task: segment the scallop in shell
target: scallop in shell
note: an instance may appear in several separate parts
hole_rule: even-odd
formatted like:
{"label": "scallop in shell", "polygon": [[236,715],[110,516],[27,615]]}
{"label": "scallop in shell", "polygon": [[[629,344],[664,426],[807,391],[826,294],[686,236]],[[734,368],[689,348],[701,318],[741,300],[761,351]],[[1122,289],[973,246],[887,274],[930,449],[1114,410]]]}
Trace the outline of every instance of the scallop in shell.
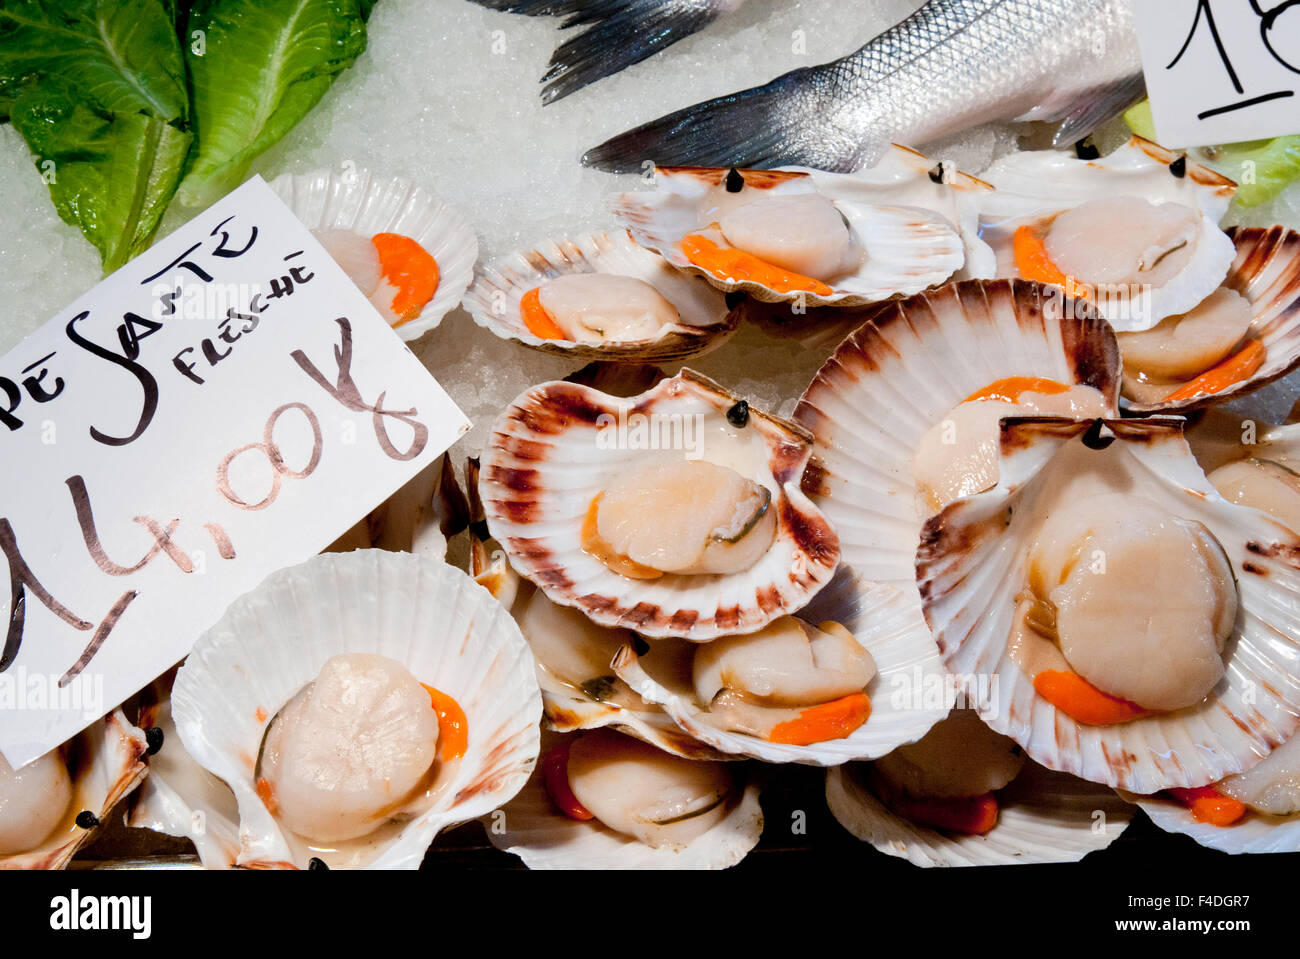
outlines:
{"label": "scallop in shell", "polygon": [[[795,762],[826,766],[883,755],[899,745],[919,738],[948,712],[946,706],[924,702],[920,693],[928,676],[938,680],[944,675],[932,637],[902,593],[891,587],[868,583],[842,566],[833,581],[796,615],[804,629],[820,625],[821,632],[833,631],[832,623],[845,628],[868,655],[874,671],[868,683],[855,689],[869,698],[869,713],[863,722],[840,737],[804,743],[796,737],[764,737],[732,720],[721,697],[703,698],[692,678],[692,664],[699,677],[699,657],[727,640],[701,645],[669,641],[656,642],[639,655],[634,644],[625,645],[614,662],[615,672],[646,700],[659,704],[686,733],[724,753],[750,757],[773,763]],[[838,658],[813,653],[813,663],[834,669],[837,677],[851,676],[854,670]],[[722,676],[745,670],[744,660],[731,651],[722,654]],[[762,662],[757,679],[771,692],[781,692],[769,662]],[[853,693],[851,679],[844,688],[806,701],[806,705]],[[765,712],[738,706],[741,720],[763,722]],[[772,709],[775,719],[788,722],[787,714],[798,710]],[[818,682],[805,668],[795,679]],[[917,695],[898,695],[907,686]]]}
{"label": "scallop in shell", "polygon": [[946,280],[967,263],[967,244],[979,248],[973,230],[966,240],[947,212],[966,220],[967,200],[950,196],[952,191],[973,189],[974,180],[933,183],[914,151],[893,150],[880,169],[859,174],[830,174],[799,168],[743,171],[692,167],[660,167],[654,171],[655,190],[621,194],[612,207],[616,217],[638,243],[662,255],[674,268],[701,275],[720,290],[740,290],[766,302],[793,300],[812,305],[853,306],[917,292]]}
{"label": "scallop in shell", "polygon": [[705,641],[726,634],[753,631],[802,606],[831,578],[840,557],[836,533],[798,487],[811,450],[811,439],[801,428],[763,413],[694,371],[686,370],[633,398],[619,398],[567,381],[546,383],[525,392],[498,418],[483,456],[479,490],[491,534],[502,546],[515,570],[538,586],[557,605],[575,607],[603,626],[634,629],[643,635]]}
{"label": "scallop in shell", "polygon": [[1146,331],[1167,317],[1188,312],[1202,302],[1224,281],[1235,255],[1232,240],[1218,227],[1237,188],[1231,180],[1137,136],[1105,158],[1093,160],[1078,159],[1072,152],[1017,152],[996,162],[981,175],[997,189],[982,196],[981,219],[983,235],[997,255],[997,275],[1045,280],[1049,277],[1088,298],[1119,333]]}
{"label": "scallop in shell", "polygon": [[[741,763],[700,764],[720,767],[719,771],[735,784],[705,831],[686,842],[653,846],[605,824],[600,818],[581,822],[562,813],[546,790],[544,764],[540,764],[519,794],[484,823],[490,842],[497,848],[518,856],[531,869],[668,869],[719,870],[735,865],[757,844],[763,828],[763,815],[759,802],[759,785],[753,770]],[[578,738],[548,733],[542,737],[547,756],[558,745]],[[638,798],[625,778],[621,784],[630,801]],[[594,735],[605,737],[619,736],[607,730],[597,730]],[[678,763],[687,761],[673,756]]]}
{"label": "scallop in shell", "polygon": [[[19,805],[16,795],[3,805],[7,822],[0,824],[0,869],[63,869],[119,803],[139,785],[148,772],[145,758],[148,748],[144,732],[131,724],[120,710],[115,710],[51,753],[18,770],[18,776],[34,776],[36,781],[25,784],[13,781],[14,772],[4,764],[6,785],[38,790],[34,803]],[[22,825],[12,820],[18,813],[40,821]],[[29,847],[23,832],[31,839],[33,830],[44,835]]]}
{"label": "scallop in shell", "polygon": [[[1295,731],[1300,721],[1300,678],[1295,669],[1300,613],[1292,599],[1300,585],[1300,538],[1263,514],[1225,502],[1207,481],[1182,438],[1181,418],[1085,422],[1048,418],[1007,419],[1001,427],[999,485],[952,504],[928,522],[915,558],[918,586],[946,668],[960,677],[991,676],[998,686],[997,709],[985,717],[992,728],[1013,738],[1041,765],[1132,792],[1151,793],[1173,787],[1199,787],[1250,768]],[[1073,674],[1107,695],[1100,711],[1066,713],[1059,689]]]}
{"label": "scallop in shell", "polygon": [[[482,267],[462,303],[476,323],[497,335],[537,349],[571,357],[610,360],[644,359],[658,361],[680,359],[705,353],[721,345],[736,327],[721,294],[696,278],[673,269],[660,256],[635,244],[625,233],[600,233],[540,244],[530,250],[495,259]],[[539,307],[546,310],[545,296],[555,294],[563,323],[546,314],[555,329],[542,330],[544,337],[530,327],[527,318]],[[525,308],[530,296],[537,299],[536,305]]]}
{"label": "scallop in shell", "polygon": [[370,239],[379,234],[391,234],[412,239],[436,264],[437,282],[430,299],[420,307],[415,318],[392,320],[401,339],[411,341],[437,326],[448,312],[456,307],[471,283],[479,246],[473,228],[461,214],[439,201],[431,192],[400,177],[389,177],[364,169],[331,170],[323,169],[303,174],[283,174],[269,184],[305,226],[324,239],[327,249],[356,280],[365,275],[380,284],[378,260],[368,261]]}
{"label": "scallop in shell", "polygon": [[[198,642],[177,675],[172,694],[173,719],[182,742],[196,761],[232,788],[239,808],[240,867],[306,867],[314,857],[334,867],[416,868],[439,830],[484,815],[520,790],[536,762],[541,705],[531,653],[505,609],[463,573],[429,557],[361,549],[347,554],[326,554],[274,574],[235,603]],[[362,837],[337,841],[308,839],[291,832],[277,813],[281,798],[259,781],[259,763],[281,710],[304,702],[301,695],[328,665],[358,655],[432,686],[456,702],[466,718],[464,752],[460,759],[438,756],[408,804],[372,817],[377,827]],[[285,782],[293,781],[286,765]]]}
{"label": "scallop in shell", "polygon": [[[1181,412],[1238,399],[1274,382],[1300,366],[1300,233],[1280,226],[1266,227],[1231,227],[1226,234],[1234,243],[1236,254],[1222,285],[1183,321],[1196,325],[1198,314],[1204,313],[1203,330],[1172,334],[1178,342],[1156,341],[1155,348],[1195,364],[1185,370],[1173,369],[1175,383],[1142,385],[1125,376],[1126,407],[1136,413]],[[1223,385],[1210,384],[1194,378],[1242,351],[1244,344],[1259,350],[1260,358],[1252,363],[1253,369]],[[1154,331],[1138,334],[1122,334],[1119,339],[1127,373],[1135,374],[1143,368],[1133,362],[1134,337],[1151,338]],[[1230,301],[1242,316],[1229,322],[1208,311],[1218,299]]]}
{"label": "scallop in shell", "polygon": [[[915,553],[922,527],[931,510],[914,467],[920,447],[951,423],[954,441],[964,433],[952,413],[995,383],[1033,385],[1044,381],[1095,391],[1094,401],[1113,414],[1117,408],[1119,381],[1118,359],[1113,333],[1104,321],[1047,287],[1021,281],[961,281],[903,301],[880,305],[862,313],[863,326],[846,338],[814,378],[795,408],[794,419],[813,434],[817,446],[803,486],[838,531],[844,562],[866,579],[894,585],[912,599],[919,620],[921,613],[915,582]],[[977,423],[980,451],[988,444],[996,454],[996,414],[989,423]],[[994,412],[1005,416],[1012,410],[999,406]]]}

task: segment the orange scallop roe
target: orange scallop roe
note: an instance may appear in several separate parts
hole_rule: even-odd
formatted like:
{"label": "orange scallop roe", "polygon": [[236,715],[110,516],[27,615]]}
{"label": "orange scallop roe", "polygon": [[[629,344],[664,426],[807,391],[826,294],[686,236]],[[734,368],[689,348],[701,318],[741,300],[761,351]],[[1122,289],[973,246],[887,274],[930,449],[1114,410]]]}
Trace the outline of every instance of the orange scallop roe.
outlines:
{"label": "orange scallop roe", "polygon": [[450,761],[462,758],[466,751],[468,740],[468,720],[463,710],[455,699],[435,688],[421,683],[430,696],[432,705],[438,717],[439,725],[439,758],[443,761]]}
{"label": "orange scallop roe", "polygon": [[1015,230],[1012,243],[1014,260],[1018,272],[1023,278],[1062,287],[1070,297],[1087,300],[1089,291],[1086,285],[1065,274],[1052,260],[1048,252],[1041,232],[1034,225],[1022,225]]}
{"label": "orange scallop roe", "polygon": [[822,296],[829,296],[834,292],[831,287],[815,279],[780,268],[749,253],[729,247],[722,247],[701,234],[687,234],[680,243],[681,251],[691,263],[704,269],[718,278],[735,282],[756,282],[778,293],[809,292]]}
{"label": "orange scallop roe", "polygon": [[998,380],[973,393],[966,398],[965,402],[985,400],[994,400],[1017,404],[1024,393],[1034,393],[1052,395],[1068,392],[1069,387],[1055,380],[1039,377],[1015,376]]}
{"label": "orange scallop roe", "polygon": [[773,727],[767,738],[774,743],[802,746],[846,737],[866,722],[871,712],[871,702],[866,693],[853,693],[838,699],[802,710],[797,718],[780,723]]}
{"label": "orange scallop roe", "polygon": [[542,339],[562,340],[567,339],[564,331],[540,302],[540,286],[526,292],[521,298],[520,307],[521,318],[529,331]]}
{"label": "orange scallop roe", "polygon": [[382,277],[396,290],[390,305],[398,319],[394,328],[418,317],[423,309],[433,297],[439,285],[440,273],[434,257],[412,238],[397,233],[377,233],[371,239],[378,253]]}

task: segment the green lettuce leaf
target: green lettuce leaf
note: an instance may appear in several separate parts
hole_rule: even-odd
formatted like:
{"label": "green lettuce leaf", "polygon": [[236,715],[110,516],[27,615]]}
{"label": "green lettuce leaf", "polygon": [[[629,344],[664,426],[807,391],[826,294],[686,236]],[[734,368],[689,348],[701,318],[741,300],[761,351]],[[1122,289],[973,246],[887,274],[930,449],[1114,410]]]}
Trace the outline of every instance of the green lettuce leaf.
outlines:
{"label": "green lettuce leaf", "polygon": [[104,273],[112,272],[149,246],[182,176],[193,135],[145,112],[110,113],[94,107],[56,81],[45,81],[39,94],[26,94],[15,102],[11,120],[36,156],[38,167],[46,172],[52,199],[62,220],[77,226],[100,251]]}
{"label": "green lettuce leaf", "polygon": [[177,194],[186,206],[207,206],[242,182],[253,160],[285,135],[322,97],[337,75],[353,63],[366,47],[366,15],[373,3],[362,0],[196,0],[190,13],[187,34],[199,30],[204,38],[200,55],[191,45],[185,52],[192,83],[194,120],[197,138],[194,162]]}
{"label": "green lettuce leaf", "polygon": [[52,75],[62,78],[66,89],[76,90],[79,99],[113,113],[144,113],[167,122],[183,121],[188,115],[186,72],[169,5],[157,0],[5,0],[0,3],[0,108],[7,116],[17,98]]}

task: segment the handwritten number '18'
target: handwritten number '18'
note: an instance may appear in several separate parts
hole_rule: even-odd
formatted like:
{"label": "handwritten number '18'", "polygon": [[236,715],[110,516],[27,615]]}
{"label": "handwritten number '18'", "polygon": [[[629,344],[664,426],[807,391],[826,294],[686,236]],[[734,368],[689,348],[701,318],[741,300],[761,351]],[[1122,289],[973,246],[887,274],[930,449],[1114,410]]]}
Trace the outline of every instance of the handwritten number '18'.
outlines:
{"label": "handwritten number '18'", "polygon": [[[1225,70],[1236,92],[1243,95],[1246,91],[1230,59],[1216,22],[1210,0],[1198,0],[1191,28],[1182,47],[1165,69],[1171,70],[1181,61],[1203,23],[1209,32]],[[1300,69],[1283,58],[1273,45],[1273,32],[1279,16],[1287,10],[1300,4],[1300,0],[1287,0],[1266,11],[1261,6],[1258,0],[1250,0],[1250,5],[1254,13],[1260,17],[1260,33],[1264,46],[1276,61],[1290,71],[1300,73]],[[1203,120],[1215,116],[1240,110],[1276,99],[1294,96],[1294,90],[1279,90],[1255,96],[1233,103],[1209,109],[1198,113],[1198,118]]]}

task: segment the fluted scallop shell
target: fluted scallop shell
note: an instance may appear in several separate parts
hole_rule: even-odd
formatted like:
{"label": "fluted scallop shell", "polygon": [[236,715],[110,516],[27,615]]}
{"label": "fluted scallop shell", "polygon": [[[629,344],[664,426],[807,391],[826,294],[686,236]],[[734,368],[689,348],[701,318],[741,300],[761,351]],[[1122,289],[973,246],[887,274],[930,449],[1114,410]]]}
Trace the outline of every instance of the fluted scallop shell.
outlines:
{"label": "fluted scallop shell", "polygon": [[1234,825],[1223,827],[1197,821],[1188,809],[1174,800],[1158,794],[1147,796],[1123,793],[1124,798],[1137,804],[1158,827],[1164,831],[1188,836],[1201,845],[1230,854],[1249,854],[1283,852],[1300,852],[1300,814],[1285,816],[1275,816],[1249,812],[1245,818]]}
{"label": "fluted scallop shell", "polygon": [[149,777],[131,797],[126,822],[129,827],[145,829],[192,841],[203,866],[209,869],[226,869],[234,866],[240,854],[239,814],[235,795],[224,782],[198,764],[188,753],[176,730],[171,713],[170,693],[173,676],[168,675],[155,682],[143,692],[138,722],[145,729],[157,728],[163,735],[162,746],[149,760]]}
{"label": "fluted scallop shell", "polygon": [[[1019,224],[1061,212],[1091,200],[1133,195],[1157,204],[1170,202],[1196,209],[1201,215],[1201,233],[1192,258],[1183,270],[1161,287],[1135,299],[1114,289],[1096,297],[1096,307],[1120,332],[1147,330],[1166,317],[1191,310],[1221,284],[1233,260],[1232,244],[1218,227],[1235,193],[1236,184],[1212,170],[1186,160],[1156,144],[1136,136],[1108,156],[1094,160],[1079,159],[1073,151],[1016,152],[997,161],[980,176],[997,188],[981,197],[982,234],[997,255],[997,276],[1018,276],[1011,252],[1011,235]],[[1175,175],[1170,166],[1181,159],[1185,166],[1183,176]]]}
{"label": "fluted scallop shell", "polygon": [[[760,787],[752,770],[747,770],[743,794],[729,816],[683,849],[654,848],[613,830],[594,820],[576,821],[559,812],[547,794],[540,765],[523,789],[506,806],[482,820],[492,846],[518,856],[529,869],[629,870],[633,869],[722,870],[739,863],[759,841],[764,823],[759,799]],[[560,736],[548,733],[543,736],[544,749],[559,741]]]}
{"label": "fluted scallop shell", "polygon": [[[866,690],[872,703],[869,719],[847,737],[804,746],[776,743],[726,729],[711,718],[705,704],[698,702],[690,683],[689,659],[681,669],[682,654],[693,652],[657,642],[640,658],[631,644],[623,647],[614,663],[617,674],[645,699],[659,704],[686,733],[724,753],[750,757],[772,763],[792,762],[826,766],[883,756],[898,746],[919,739],[949,713],[947,705],[926,705],[920,696],[926,677],[941,678],[944,673],[933,638],[906,596],[895,588],[868,583],[841,566],[840,574],[797,615],[813,625],[830,619],[847,627],[875,660],[877,674]],[[901,694],[910,688],[913,695]]]}
{"label": "fluted scallop shell", "polygon": [[[798,488],[811,450],[811,438],[801,428],[750,408],[747,426],[727,427],[724,415],[741,399],[686,368],[636,397],[620,398],[569,382],[549,382],[526,391],[498,418],[483,455],[479,490],[491,535],[502,545],[516,571],[540,587],[554,603],[578,608],[602,626],[634,629],[644,635],[706,641],[721,635],[758,630],[782,614],[801,608],[831,578],[839,559],[839,544],[829,522]],[[683,450],[636,450],[618,440],[617,423],[659,425],[694,423],[696,415],[720,421],[719,437],[756,437],[767,452],[753,479],[769,488],[779,524],[769,552],[748,569],[731,575],[690,576],[670,574],[654,580],[632,580],[614,572],[582,548],[581,528],[591,502],[619,476],[656,456],[685,457]],[[700,452],[709,460],[711,443],[725,441],[707,434]]]}
{"label": "fluted scallop shell", "polygon": [[[625,232],[609,233],[600,232],[571,239],[544,242],[533,248],[493,260],[481,268],[461,303],[477,324],[502,337],[540,350],[582,359],[669,361],[703,354],[721,345],[736,327],[721,293],[694,277],[671,268],[662,257],[634,243]],[[529,331],[520,314],[520,300],[525,293],[560,275],[596,273],[635,277],[651,285],[675,307],[681,321],[667,328],[650,340],[597,343],[544,339]]]}
{"label": "fluted scallop shell", "polygon": [[93,724],[61,748],[68,762],[73,794],[65,819],[39,846],[26,852],[0,857],[0,870],[42,869],[53,870],[65,868],[76,852],[94,836],[97,827],[83,828],[74,822],[80,812],[92,812],[99,822],[106,821],[117,804],[137,787],[148,772],[145,757],[147,749],[144,733],[129,722],[119,708]]}
{"label": "fluted scallop shell", "polygon": [[231,786],[239,806],[241,851],[236,864],[246,867],[306,867],[313,856],[326,856],[282,828],[257,794],[253,770],[268,722],[298,691],[315,679],[327,659],[348,652],[377,653],[403,663],[415,677],[455,698],[467,715],[468,747],[462,760],[443,769],[432,806],[407,822],[377,830],[372,839],[359,841],[342,864],[376,868],[417,868],[439,830],[481,816],[511,798],[523,785],[537,760],[541,705],[531,653],[505,609],[463,573],[429,557],[361,549],[347,554],[326,554],[274,574],[230,606],[220,621],[200,638],[177,676],[171,698],[177,733],[196,762]]}
{"label": "fluted scallop shell", "polygon": [[1219,392],[1173,403],[1144,404],[1126,400],[1125,406],[1136,413],[1183,412],[1240,398],[1281,378],[1300,366],[1300,233],[1280,226],[1266,227],[1232,227],[1226,233],[1235,243],[1236,255],[1223,285],[1239,293],[1249,301],[1254,318],[1246,336],[1260,339],[1266,350],[1264,362],[1257,372]]}
{"label": "fluted scallop shell", "polygon": [[416,318],[394,327],[401,339],[411,342],[438,325],[444,316],[457,306],[471,282],[478,253],[478,242],[473,227],[463,215],[443,203],[428,190],[401,177],[390,177],[368,170],[351,168],[340,171],[322,169],[303,174],[284,174],[271,181],[270,186],[309,230],[349,230],[367,238],[381,232],[392,232],[412,237],[436,260],[440,279],[434,295]]}
{"label": "fluted scallop shell", "polygon": [[887,855],[906,859],[919,867],[981,866],[1078,861],[1089,853],[1109,846],[1129,825],[1134,810],[1111,790],[1028,762],[1018,777],[1000,795],[1000,813],[997,825],[984,836],[958,836],[912,823],[889,810],[863,781],[858,764],[827,769],[825,793],[832,816],[853,835]]}
{"label": "fluted scallop shell", "polygon": [[[782,293],[754,281],[734,281],[720,277],[688,261],[679,244],[686,235],[708,226],[708,212],[726,193],[727,169],[691,167],[658,167],[654,172],[655,190],[620,194],[612,204],[612,213],[638,243],[662,255],[674,268],[702,276],[712,285],[727,292],[739,290],[765,302],[796,301],[811,305],[854,306],[914,293],[945,281],[966,264],[966,244],[957,226],[942,213],[913,203],[927,202],[913,184],[924,172],[900,172],[898,184],[889,182],[893,166],[887,166],[878,183],[871,183],[871,174],[829,174],[796,167],[773,170],[741,170],[746,190],[786,194],[820,192],[834,201],[866,255],[857,271],[836,281],[829,296],[810,292]],[[890,164],[907,165],[901,154],[913,154],[902,150],[891,153]],[[936,204],[946,211],[956,207],[957,199]]]}
{"label": "fluted scallop shell", "polygon": [[1261,422],[1221,408],[1214,408],[1207,411],[1186,429],[1186,438],[1198,463],[1207,474],[1233,462],[1248,458],[1272,460],[1300,471],[1300,422],[1278,426]]}
{"label": "fluted scallop shell", "polygon": [[[1015,739],[1035,762],[1082,778],[1139,793],[1205,785],[1251,767],[1297,730],[1300,718],[1300,538],[1260,512],[1229,504],[1209,484],[1182,437],[1181,417],[1107,421],[1092,448],[1084,444],[1098,425],[1046,417],[1003,420],[999,485],[957,502],[929,521],[916,554],[917,579],[927,617],[948,671],[963,677],[988,676],[999,685],[995,711],[984,716],[992,728]],[[1240,610],[1234,632],[1224,649],[1227,673],[1202,704],[1175,712],[1149,715],[1118,725],[1102,727],[1081,725],[1038,695],[1007,649],[1017,593],[1025,587],[1025,560],[1042,517],[1067,499],[1118,489],[1155,502],[1174,515],[1201,522],[1222,545],[1237,578]]]}
{"label": "fluted scallop shell", "polygon": [[1118,356],[1113,332],[1106,323],[1050,288],[1022,280],[963,281],[899,302],[880,305],[862,313],[863,325],[839,346],[802,395],[793,418],[813,434],[817,445],[803,484],[838,533],[845,563],[869,580],[890,583],[916,598],[914,559],[924,516],[919,510],[912,466],[913,454],[925,433],[972,393],[996,381],[1015,376],[1041,377],[1098,388],[1112,410],[1117,408],[1119,384]]}

